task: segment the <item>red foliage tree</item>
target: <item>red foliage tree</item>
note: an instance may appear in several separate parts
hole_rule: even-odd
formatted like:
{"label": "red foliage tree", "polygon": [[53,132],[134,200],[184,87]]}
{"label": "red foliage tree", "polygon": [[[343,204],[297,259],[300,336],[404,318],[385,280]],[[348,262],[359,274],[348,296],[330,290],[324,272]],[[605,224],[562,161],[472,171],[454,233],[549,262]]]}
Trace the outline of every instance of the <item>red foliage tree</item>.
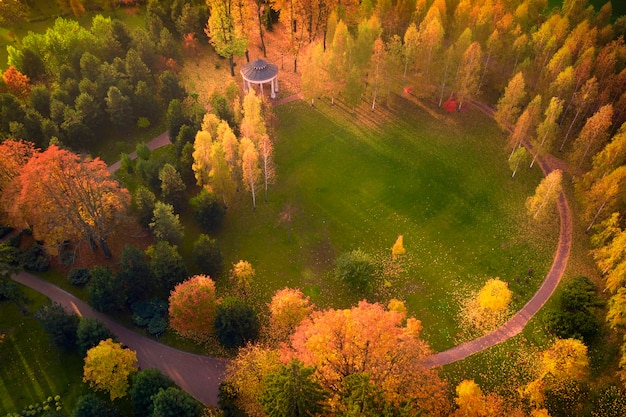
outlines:
{"label": "red foliage tree", "polygon": [[107,257],[111,256],[107,241],[108,237],[122,221],[130,202],[129,192],[110,176],[105,163],[99,159],[83,158],[79,155],[52,145],[46,151],[33,155],[22,169],[19,176],[11,184],[13,188],[8,194],[12,197],[10,202],[3,198],[3,205],[8,208],[10,223],[15,226],[31,226],[36,239],[43,241],[49,252],[56,255],[59,245],[68,240],[76,240],[87,239],[94,252],[100,246]]}
{"label": "red foliage tree", "polygon": [[3,80],[7,88],[7,91],[17,97],[22,99],[27,97],[30,93],[30,81],[29,77],[23,74],[16,69],[11,65],[3,74]]}
{"label": "red foliage tree", "polygon": [[197,275],[177,285],[171,293],[169,300],[169,308],[170,326],[180,335],[198,342],[205,342],[213,332],[213,325],[215,320],[218,302],[216,297],[214,281],[210,277],[203,275]]}
{"label": "red foliage tree", "polygon": [[0,159],[0,194],[4,190],[11,181],[19,175],[22,168],[37,151],[31,142],[10,139],[0,143],[0,155],[3,155]]}

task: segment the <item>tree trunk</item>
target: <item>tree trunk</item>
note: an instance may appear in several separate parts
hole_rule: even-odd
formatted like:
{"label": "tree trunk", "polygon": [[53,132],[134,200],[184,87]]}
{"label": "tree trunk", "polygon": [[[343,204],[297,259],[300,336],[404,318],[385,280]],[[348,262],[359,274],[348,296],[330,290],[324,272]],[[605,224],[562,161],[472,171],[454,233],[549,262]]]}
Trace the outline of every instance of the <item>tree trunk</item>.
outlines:
{"label": "tree trunk", "polygon": [[588,227],[586,228],[585,233],[588,233],[593,226],[598,217],[608,201],[612,196],[611,194],[607,193],[607,195],[605,199],[600,207],[597,211]]}
{"label": "tree trunk", "polygon": [[105,239],[101,238],[100,241],[100,245],[106,258],[109,259],[113,256],[112,255],[109,248],[107,243]]}
{"label": "tree trunk", "polygon": [[374,91],[373,99],[372,103],[371,110],[373,113],[375,109],[376,100],[377,96],[377,91],[378,87],[376,87]]}
{"label": "tree trunk", "polygon": [[254,184],[253,182],[250,183],[251,187],[251,191],[253,203],[253,210],[256,210],[256,200]]}
{"label": "tree trunk", "polygon": [[257,15],[259,26],[259,31],[261,46],[261,48],[263,52],[263,56],[267,58],[266,51],[266,47],[264,41],[264,35],[262,19],[261,8],[259,3],[257,3]]}
{"label": "tree trunk", "polygon": [[448,59],[446,61],[446,65],[444,71],[444,75],[441,88],[441,92],[439,102],[439,106],[437,107],[441,108],[443,100],[444,90],[445,90],[445,86],[447,79],[447,73],[449,65],[449,56]]}
{"label": "tree trunk", "polygon": [[294,57],[294,68],[293,72],[296,73],[297,73],[297,57]]}
{"label": "tree trunk", "polygon": [[234,60],[232,54],[229,58],[229,61],[231,76],[235,77],[234,68]]}
{"label": "tree trunk", "polygon": [[565,144],[571,131],[573,126],[582,110],[582,108],[579,108],[576,113],[574,118],[571,123],[569,127],[562,143],[559,149],[559,152],[561,152],[564,147]]}
{"label": "tree trunk", "polygon": [[249,52],[247,48],[245,52],[246,62],[250,63],[248,62],[250,62],[249,56]]}

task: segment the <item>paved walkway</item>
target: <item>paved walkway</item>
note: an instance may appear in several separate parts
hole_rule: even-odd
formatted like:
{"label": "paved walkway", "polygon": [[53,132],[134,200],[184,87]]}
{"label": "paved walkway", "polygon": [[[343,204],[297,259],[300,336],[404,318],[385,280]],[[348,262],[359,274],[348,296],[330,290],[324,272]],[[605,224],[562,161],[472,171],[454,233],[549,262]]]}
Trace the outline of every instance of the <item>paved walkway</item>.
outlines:
{"label": "paved walkway", "polygon": [[[434,354],[425,360],[425,364],[429,367],[443,366],[466,358],[481,351],[506,341],[520,333],[529,321],[549,299],[558,285],[565,271],[569,257],[572,240],[572,214],[565,194],[561,192],[557,201],[560,219],[560,232],[559,239],[551,267],[540,288],[521,310],[520,310],[506,323],[493,332],[445,351]],[[548,158],[538,157],[537,162],[545,176],[555,169],[567,170],[566,163],[549,154]],[[489,116],[493,117],[493,109],[481,103],[473,102],[472,104]],[[524,144],[531,153],[533,153],[532,143],[526,142]],[[511,126],[508,131],[513,131]]]}
{"label": "paved walkway", "polygon": [[[124,327],[101,313],[95,311],[79,299],[59,288],[26,272],[19,272],[13,279],[38,291],[69,309],[87,317],[95,317],[104,322],[119,340],[137,352],[139,364],[142,368],[157,368],[170,377],[182,388],[206,405],[217,405],[217,395],[219,383],[223,380],[227,361],[183,352],[164,345]],[[506,323],[495,331],[489,334],[426,358],[425,365],[429,367],[443,366],[466,358],[474,354],[503,342],[520,333],[528,322],[546,302],[555,290],[565,270],[569,256],[572,238],[572,215],[565,195],[561,193],[558,203],[561,224],[559,241],[552,265],[542,285],[529,302]],[[537,163],[546,175],[554,169],[564,167],[564,163],[553,157],[537,159]],[[147,145],[151,150],[170,143],[167,131],[153,140]],[[472,103],[491,117],[494,110],[479,103]],[[275,106],[302,98],[297,94],[278,101]],[[119,161],[108,168],[112,172],[119,169]],[[532,146],[528,143],[524,144],[532,151]],[[134,152],[130,158],[137,157]]]}
{"label": "paved walkway", "polygon": [[78,298],[54,285],[27,272],[21,272],[11,277],[16,281],[33,289],[47,296],[53,301],[62,305],[69,311],[85,317],[93,317],[103,321],[114,334],[118,340],[137,352],[138,363],[141,368],[156,368],[171,378],[181,388],[204,404],[217,406],[218,386],[224,377],[227,361],[189,353],[178,350],[162,344],[139,334],[125,327],[103,314],[96,311]]}

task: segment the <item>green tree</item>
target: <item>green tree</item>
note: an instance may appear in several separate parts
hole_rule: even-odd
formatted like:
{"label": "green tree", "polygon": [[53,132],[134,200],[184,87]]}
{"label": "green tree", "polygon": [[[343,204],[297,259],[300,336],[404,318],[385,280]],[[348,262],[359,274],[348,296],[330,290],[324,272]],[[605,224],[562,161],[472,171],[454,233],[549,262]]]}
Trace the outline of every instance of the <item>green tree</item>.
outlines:
{"label": "green tree", "polygon": [[133,122],[133,113],[132,104],[130,98],[122,93],[118,87],[111,86],[108,91],[105,100],[106,106],[106,110],[109,115],[111,123],[120,129],[125,129],[131,126]]}
{"label": "green tree", "polygon": [[351,287],[360,291],[371,292],[373,291],[378,272],[378,267],[373,259],[370,255],[359,249],[342,254],[335,260],[335,277],[343,281]]}
{"label": "green tree", "polygon": [[159,392],[152,397],[153,401],[153,410],[152,417],[201,417],[203,408],[201,404],[190,395],[176,387],[169,387],[165,389],[160,389]]}
{"label": "green tree", "polygon": [[174,213],[174,209],[172,205],[157,201],[155,205],[152,222],[149,225],[155,236],[159,240],[164,240],[171,244],[178,244],[182,242],[184,235],[184,228],[180,222],[179,215]]}
{"label": "green tree", "polygon": [[129,303],[131,303],[146,298],[152,289],[154,280],[145,253],[140,249],[133,245],[128,244],[123,247],[118,264],[118,269],[117,278],[123,286]]}
{"label": "green tree", "polygon": [[162,102],[166,107],[173,100],[182,100],[186,97],[187,93],[185,89],[182,85],[178,76],[174,73],[168,70],[166,70],[159,75],[158,88],[158,94]]}
{"label": "green tree", "polygon": [[164,241],[159,241],[154,245],[147,248],[146,253],[149,258],[149,263],[150,269],[156,281],[161,287],[164,292],[168,294],[175,285],[185,280],[188,276],[186,265],[182,257],[178,252],[177,248]]}
{"label": "green tree", "polygon": [[52,303],[43,306],[36,312],[35,317],[41,324],[44,329],[49,335],[53,343],[60,348],[70,349],[76,347],[76,336],[79,320],[75,314],[69,314],[59,303]]}
{"label": "green tree", "polygon": [[223,203],[218,200],[217,196],[209,191],[204,187],[199,193],[190,200],[190,205],[193,211],[194,218],[199,225],[207,232],[216,230],[221,224],[226,212],[226,208]]}
{"label": "green tree", "polygon": [[90,387],[96,390],[108,391],[111,401],[126,396],[128,389],[130,376],[137,371],[137,361],[136,352],[127,348],[123,348],[121,344],[113,342],[111,338],[102,341],[95,347],[88,350],[83,369],[83,381],[89,383]]}
{"label": "green tree", "polygon": [[206,27],[205,32],[209,38],[209,41],[219,55],[229,60],[231,76],[235,76],[233,56],[242,56],[247,48],[247,40],[243,34],[239,33],[236,28],[232,0],[211,0],[207,2],[210,10],[210,16]]}
{"label": "green tree", "polygon": [[148,227],[153,217],[155,207],[156,203],[156,197],[154,193],[144,186],[139,186],[136,190],[133,196],[133,200],[134,206],[138,216],[139,223],[144,227]]}
{"label": "green tree", "polygon": [[120,414],[111,405],[97,397],[95,394],[90,393],[79,397],[75,405],[72,413],[72,417],[116,417]]}
{"label": "green tree", "polygon": [[88,350],[97,345],[103,340],[110,339],[114,339],[114,335],[110,331],[103,322],[97,319],[89,317],[81,317],[76,332],[77,344],[80,354],[84,356]]}
{"label": "green tree", "polygon": [[27,20],[29,12],[29,7],[25,4],[18,0],[5,0],[0,3],[0,25],[4,27],[9,27],[16,26]]}
{"label": "green tree", "polygon": [[175,386],[174,382],[168,377],[163,374],[157,369],[143,369],[133,375],[131,385],[129,392],[133,408],[133,413],[135,417],[151,417],[153,414],[153,397],[162,390]]}
{"label": "green tree", "polygon": [[122,284],[118,276],[114,275],[110,269],[102,266],[96,266],[90,272],[91,278],[88,285],[89,299],[90,304],[97,310],[103,312],[108,312],[122,307],[126,300],[125,293],[123,289]]}
{"label": "green tree", "polygon": [[209,275],[213,277],[217,277],[221,274],[223,258],[219,247],[216,240],[205,234],[201,234],[194,243],[192,251],[192,255],[194,262],[198,267],[200,269],[201,273]]}
{"label": "green tree", "polygon": [[260,327],[259,319],[253,309],[246,303],[235,298],[227,297],[218,307],[215,322],[215,328],[218,339],[222,345],[228,348],[233,348],[245,346],[249,342],[253,342],[258,338]]}
{"label": "green tree", "polygon": [[173,165],[166,163],[160,170],[158,176],[161,183],[161,188],[162,196],[165,201],[178,209],[180,209],[184,201],[186,186],[182,179],[180,174]]}
{"label": "green tree", "polygon": [[268,417],[298,417],[322,415],[325,410],[324,402],[328,395],[317,381],[313,379],[314,368],[306,366],[294,358],[288,365],[282,365],[278,371],[265,376],[265,388],[259,400],[265,412]]}

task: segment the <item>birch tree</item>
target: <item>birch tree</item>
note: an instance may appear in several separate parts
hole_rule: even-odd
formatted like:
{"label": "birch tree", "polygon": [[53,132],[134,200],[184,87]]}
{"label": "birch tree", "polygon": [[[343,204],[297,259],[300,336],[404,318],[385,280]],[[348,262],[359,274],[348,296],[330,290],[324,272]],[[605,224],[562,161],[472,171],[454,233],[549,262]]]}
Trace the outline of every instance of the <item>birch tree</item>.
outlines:
{"label": "birch tree", "polygon": [[247,39],[240,33],[236,30],[236,23],[232,8],[233,7],[232,0],[206,0],[210,10],[210,16],[204,32],[209,36],[209,41],[219,55],[229,60],[231,76],[235,76],[234,69],[234,63],[233,56],[242,56],[247,49]]}
{"label": "birch tree", "polygon": [[544,119],[537,127],[536,134],[533,141],[536,148],[530,167],[532,168],[536,160],[537,156],[543,152],[545,148],[549,149],[556,138],[556,135],[558,131],[558,120],[561,114],[563,107],[563,101],[557,97],[552,97],[549,104],[544,113]]}
{"label": "birch tree", "polygon": [[543,179],[537,187],[534,195],[529,197],[526,201],[526,208],[529,216],[536,220],[540,220],[545,217],[548,207],[556,202],[562,190],[562,172],[559,170],[554,170]]}
{"label": "birch tree", "polygon": [[266,134],[261,137],[258,147],[261,165],[261,169],[263,177],[265,189],[265,202],[267,202],[268,185],[274,183],[275,179],[275,167],[273,157],[273,145],[272,141],[269,136]]}
{"label": "birch tree", "polygon": [[499,99],[494,116],[494,118],[505,130],[514,123],[521,111],[522,105],[526,97],[526,88],[523,73],[520,71],[510,80],[504,92],[503,96]]}
{"label": "birch tree", "polygon": [[593,115],[587,119],[577,138],[574,142],[574,152],[572,159],[577,163],[580,168],[588,156],[593,156],[599,150],[600,146],[608,140],[609,136],[609,130],[612,124],[613,110],[612,104],[608,104],[603,106]]}
{"label": "birch tree", "polygon": [[478,93],[478,83],[480,75],[482,56],[482,50],[480,44],[475,41],[467,48],[463,55],[457,82],[458,108],[460,110],[465,101],[473,99]]}
{"label": "birch tree", "polygon": [[244,137],[241,141],[240,150],[240,161],[244,185],[245,187],[252,195],[253,209],[256,210],[256,186],[260,177],[261,173],[259,166],[259,154],[253,142],[249,139]]}

